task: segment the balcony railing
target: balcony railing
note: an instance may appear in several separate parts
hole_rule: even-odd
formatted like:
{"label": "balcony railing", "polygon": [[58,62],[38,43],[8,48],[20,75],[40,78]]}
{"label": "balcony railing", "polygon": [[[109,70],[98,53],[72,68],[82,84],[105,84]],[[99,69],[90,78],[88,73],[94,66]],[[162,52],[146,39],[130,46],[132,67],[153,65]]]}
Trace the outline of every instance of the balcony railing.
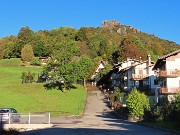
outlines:
{"label": "balcony railing", "polygon": [[146,78],[150,76],[147,74],[132,74],[131,79],[136,80],[141,80]]}
{"label": "balcony railing", "polygon": [[160,93],[163,94],[175,94],[179,92],[180,92],[180,87],[171,87],[167,88],[165,87],[161,87],[159,90]]}
{"label": "balcony railing", "polygon": [[157,74],[158,77],[161,78],[175,78],[179,76],[180,76],[180,70],[160,70]]}

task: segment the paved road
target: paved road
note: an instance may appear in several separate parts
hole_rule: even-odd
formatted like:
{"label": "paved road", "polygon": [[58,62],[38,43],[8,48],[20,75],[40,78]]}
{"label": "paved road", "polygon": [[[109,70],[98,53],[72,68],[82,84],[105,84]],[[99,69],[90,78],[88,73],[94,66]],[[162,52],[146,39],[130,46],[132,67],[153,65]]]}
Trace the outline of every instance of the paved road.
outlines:
{"label": "paved road", "polygon": [[60,124],[55,124],[52,128],[29,131],[24,132],[23,134],[30,135],[176,135],[172,133],[146,127],[115,118],[115,117],[111,112],[111,111],[107,106],[107,102],[105,98],[104,100],[104,95],[99,91],[90,91],[88,95],[86,108],[85,111],[84,116],[81,118],[57,118],[53,120],[54,123],[58,123]]}

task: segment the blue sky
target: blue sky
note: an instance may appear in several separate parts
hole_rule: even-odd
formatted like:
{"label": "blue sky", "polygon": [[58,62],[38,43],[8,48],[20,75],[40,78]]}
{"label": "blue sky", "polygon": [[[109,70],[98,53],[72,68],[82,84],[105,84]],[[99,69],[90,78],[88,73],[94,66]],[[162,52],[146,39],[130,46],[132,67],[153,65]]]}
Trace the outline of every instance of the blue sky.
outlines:
{"label": "blue sky", "polygon": [[179,8],[180,4],[180,0],[0,0],[0,38],[7,36],[13,35],[17,35],[19,31],[22,26],[29,26],[33,31],[44,30],[49,30],[63,26],[72,27],[78,29],[83,26],[88,27],[97,27],[101,26],[101,22],[105,20],[115,20],[119,21],[122,25],[129,25],[139,29],[143,32],[156,35],[161,38],[176,42],[176,43],[180,44],[180,10]]}

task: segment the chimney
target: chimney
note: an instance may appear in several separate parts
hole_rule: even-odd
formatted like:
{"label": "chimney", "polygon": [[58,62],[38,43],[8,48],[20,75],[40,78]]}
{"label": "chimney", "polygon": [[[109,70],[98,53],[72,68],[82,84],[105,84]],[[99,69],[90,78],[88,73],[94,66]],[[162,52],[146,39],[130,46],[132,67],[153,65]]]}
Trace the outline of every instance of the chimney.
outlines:
{"label": "chimney", "polygon": [[150,69],[151,63],[151,56],[152,55],[148,54],[147,59],[147,64],[148,70],[148,74],[150,74],[150,71],[151,67]]}
{"label": "chimney", "polygon": [[147,57],[148,66],[152,65],[151,64],[151,55],[149,53]]}
{"label": "chimney", "polygon": [[142,58],[140,56],[139,60],[141,64],[142,61]]}

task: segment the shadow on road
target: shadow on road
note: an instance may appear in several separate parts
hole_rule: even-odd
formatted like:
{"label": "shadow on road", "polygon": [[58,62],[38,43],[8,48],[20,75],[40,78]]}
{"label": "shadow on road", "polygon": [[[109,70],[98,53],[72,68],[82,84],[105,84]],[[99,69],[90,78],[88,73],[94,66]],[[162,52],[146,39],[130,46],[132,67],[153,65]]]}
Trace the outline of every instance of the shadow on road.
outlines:
{"label": "shadow on road", "polygon": [[57,127],[45,129],[41,129],[37,130],[29,131],[22,132],[22,135],[178,135],[176,134],[171,133],[167,132],[164,132],[162,131],[149,128],[142,127],[138,126],[135,128],[130,128],[133,126],[130,124],[121,124],[120,126],[125,128],[115,129],[110,129],[96,128],[80,128],[82,127],[76,128],[60,128],[62,127],[57,128]]}
{"label": "shadow on road", "polygon": [[104,129],[100,129],[84,128],[51,128],[49,129],[44,129],[32,131],[27,131],[22,133],[25,135],[32,135],[30,134],[35,135],[93,135],[91,134],[96,135],[118,135],[116,134],[121,135],[125,135],[125,132],[121,131],[123,130],[118,130]]}

